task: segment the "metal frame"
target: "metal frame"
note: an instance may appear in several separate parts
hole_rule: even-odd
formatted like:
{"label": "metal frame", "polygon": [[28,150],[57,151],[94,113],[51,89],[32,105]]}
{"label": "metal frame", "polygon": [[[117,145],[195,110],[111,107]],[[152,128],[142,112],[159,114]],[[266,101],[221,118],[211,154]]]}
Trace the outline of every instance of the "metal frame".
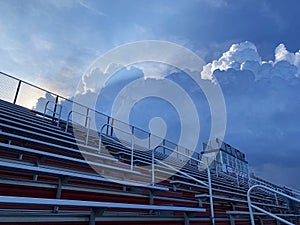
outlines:
{"label": "metal frame", "polygon": [[[86,145],[88,144],[88,140],[90,131],[90,126],[91,118],[89,116],[82,113],[71,110],[68,115],[67,120],[65,131],[66,132],[68,132],[68,128],[70,124],[70,118],[72,114],[75,114],[83,116],[85,119],[85,125],[83,127],[87,128],[86,135],[86,139],[85,143]],[[81,126],[82,126],[81,124],[74,121],[72,121],[72,126],[73,124],[77,124]]]}
{"label": "metal frame", "polygon": [[166,146],[160,145],[153,149],[152,154],[152,185],[154,185],[155,179],[155,161],[159,161],[161,164],[170,168],[177,171],[179,173],[195,181],[202,184],[207,187],[208,187],[209,191],[210,206],[211,214],[211,219],[212,225],[215,225],[214,210],[213,201],[212,186],[211,179],[211,175],[209,166],[205,163],[201,161],[190,156],[184,154],[177,151],[176,153],[185,157],[187,157],[196,161],[196,162],[205,166],[207,170],[208,180],[208,184],[200,180],[199,180],[188,174],[171,166],[156,159],[155,158],[155,152],[158,148],[162,148],[160,147],[173,151],[175,150]]}
{"label": "metal frame", "polygon": [[[46,112],[49,111],[53,113],[53,119],[57,118],[54,116],[58,115],[58,116],[57,120],[58,118],[57,126],[59,126],[61,117],[62,109],[62,104],[61,106],[58,102],[54,101],[56,102],[52,101],[47,101],[47,102],[44,109],[43,118],[47,117],[46,116]],[[54,104],[54,108],[53,110],[48,107],[49,102],[50,103],[53,103]],[[59,112],[55,112],[57,111],[57,108],[59,108]]]}
{"label": "metal frame", "polygon": [[279,191],[263,185],[257,184],[249,188],[248,192],[247,193],[247,198],[249,210],[251,223],[253,225],[255,225],[254,214],[252,208],[253,208],[259,211],[284,223],[289,225],[293,225],[294,224],[278,216],[263,209],[259,207],[252,204],[250,195],[252,190],[256,188],[260,188],[265,189],[271,192],[273,192],[279,195],[281,195],[287,198],[297,202],[300,203],[300,199],[295,198]]}
{"label": "metal frame", "polygon": [[[179,152],[177,147],[176,150],[177,148],[176,154],[179,155],[190,158],[190,159],[195,161],[199,164],[201,164],[205,166],[207,170],[208,178],[208,184],[202,181],[195,178],[190,175],[175,168],[171,166],[160,161],[161,164],[170,168],[187,177],[208,187],[209,191],[211,215],[212,224],[215,225],[214,211],[213,200],[212,188],[211,179],[211,175],[209,166],[203,162],[197,159],[184,154]],[[105,124],[101,127],[99,135],[99,153],[101,152],[102,138],[102,134],[104,129],[109,127],[113,129],[116,129],[127,134],[131,134],[131,170],[133,170],[134,143],[133,142],[134,135],[132,132],[130,133],[114,126],[109,124]],[[154,186],[155,182],[155,162],[160,160],[155,159],[155,151],[159,148],[167,149],[173,151],[175,150],[166,146],[160,145],[158,146],[152,150],[152,171],[151,176],[152,182],[152,186]]]}
{"label": "metal frame", "polygon": [[131,147],[131,162],[130,167],[131,165],[131,170],[133,170],[133,165],[134,167],[133,163],[134,149],[134,134],[132,133],[130,133],[119,128],[115,127],[112,125],[108,124],[104,124],[101,128],[100,130],[99,137],[99,153],[101,153],[102,141],[102,135],[104,128],[111,128],[111,130],[115,129],[131,136],[131,143],[130,141]]}
{"label": "metal frame", "polygon": [[[83,105],[58,95],[39,87],[24,81],[16,78],[6,73],[0,72],[0,74],[9,78],[17,81],[17,85],[16,90],[14,94],[12,103],[16,104],[21,88],[23,84],[28,85],[36,89],[55,96],[54,110],[48,109],[48,105],[50,101],[46,102],[44,113],[45,118],[46,111],[49,110],[53,113],[53,117],[59,114],[58,122],[58,126],[59,126],[62,108],[62,106],[58,104],[58,99],[62,99],[64,100],[80,106],[86,109],[88,113],[84,114],[74,111],[70,111],[68,115],[66,127],[66,132],[68,131],[68,127],[70,123],[70,117],[72,113],[76,113],[85,117],[85,124],[83,127],[87,128],[85,144],[87,145],[89,139],[90,127],[91,119],[89,115],[89,111],[91,110],[98,114],[105,116],[107,119],[108,124],[105,124],[102,128],[100,134],[100,141],[99,150],[101,150],[102,136],[102,132],[105,127],[112,127],[111,131],[118,128],[114,127],[113,124],[114,119],[109,116]],[[298,196],[300,195],[298,191],[283,187],[284,188],[276,187],[266,187],[267,183],[263,185],[257,184],[253,185],[248,191],[247,195],[248,199],[249,211],[253,208],[259,210],[263,210],[254,205],[251,204],[250,193],[255,187],[260,187],[265,189],[266,191],[273,192],[277,201],[277,195],[281,195],[288,198],[293,200],[297,199],[299,203],[299,199],[293,197],[285,194],[280,191],[287,191]],[[148,134],[149,136],[149,151],[150,149],[150,139],[152,134],[141,129],[131,126],[132,131],[131,136],[131,168],[133,171],[134,146],[133,140],[134,136],[133,129],[138,129]],[[210,190],[211,203],[212,201],[212,193],[210,173],[210,168],[206,164],[208,173],[209,181],[208,185]],[[198,182],[198,180],[188,174],[181,171],[177,171],[180,173]],[[157,160],[154,153],[156,149],[154,149],[153,152],[152,163],[153,168]],[[273,214],[270,215],[271,216],[281,221],[288,222],[287,224],[291,224],[288,221],[282,219]],[[199,163],[204,163],[196,158],[191,157],[191,159]],[[250,178],[250,173],[248,173],[249,177],[248,179],[250,187],[250,183],[253,178]],[[57,111],[57,107],[60,107],[59,113],[55,111]],[[212,220],[214,225],[214,217],[212,213]],[[155,173],[152,179],[156,180],[155,179]],[[239,184],[238,176],[237,178],[237,183]],[[186,156],[188,156],[181,153],[177,153]],[[257,180],[255,182],[263,183]],[[163,147],[171,149],[166,146]],[[165,163],[159,162],[163,165]],[[165,166],[172,166],[165,164]],[[263,212],[267,214],[270,212]],[[178,152],[178,146],[176,151]],[[110,126],[110,121],[112,121]],[[76,123],[75,121],[71,123]],[[251,215],[253,218],[253,213]],[[213,207],[213,204],[210,205]],[[169,142],[173,144],[175,143]],[[129,124],[126,125],[130,126]],[[154,172],[154,170],[151,171]]]}
{"label": "metal frame", "polygon": [[0,203],[9,204],[31,205],[44,206],[55,206],[60,207],[58,206],[85,207],[90,208],[91,210],[89,222],[89,225],[94,225],[96,221],[96,217],[103,215],[104,211],[109,208],[124,209],[144,210],[167,211],[177,211],[184,212],[184,223],[189,225],[189,217],[196,213],[202,213],[207,211],[203,208],[183,207],[174,206],[156,205],[151,205],[133,204],[113,202],[96,202],[92,201],[72,200],[55,199],[41,198],[21,197],[11,196],[0,196]]}
{"label": "metal frame", "polygon": [[20,80],[19,79],[18,84],[15,95],[14,99],[13,104],[16,104],[17,99],[19,92],[21,84],[22,81]]}
{"label": "metal frame", "polygon": [[[88,117],[89,117],[90,112],[94,111],[93,112],[98,115],[101,115],[107,118],[107,122],[109,125],[110,121],[116,121],[117,121],[121,122],[125,124],[124,122],[111,118],[110,116],[90,108],[85,105],[79,103],[71,100],[60,95],[56,94],[52,92],[37,86],[28,82],[24,81],[6,73],[0,71],[0,75],[5,76],[9,78],[18,82],[14,96],[14,100],[12,101],[15,105],[17,100],[17,99],[20,94],[20,90],[23,84],[27,85],[36,89],[52,95],[55,97],[55,101],[58,102],[58,100],[61,100],[75,104],[87,110],[86,115],[81,114],[87,118]],[[137,127],[131,126],[133,130],[134,129],[139,130],[150,136],[152,135],[153,136],[152,134],[144,130]],[[86,119],[85,124],[85,126],[87,126],[91,119]],[[176,145],[176,144],[170,141],[167,141],[168,143]],[[111,122],[111,126],[112,125],[114,124]],[[41,112],[37,112],[35,113],[39,113]],[[129,124],[126,125],[130,126]]]}
{"label": "metal frame", "polygon": [[[208,187],[209,191],[210,206],[211,214],[212,225],[215,225],[214,211],[213,200],[212,188],[211,179],[211,175],[209,166],[203,162],[197,159],[179,152],[178,150],[178,146],[176,146],[177,152],[176,150],[177,156],[181,155],[195,161],[199,164],[201,164],[205,166],[207,170],[208,178],[208,184],[202,181],[195,178],[190,175],[175,168],[171,166],[160,161],[161,164],[172,169],[185,176]],[[101,152],[102,140],[102,134],[104,129],[109,127],[113,129],[116,129],[127,134],[131,134],[131,170],[133,170],[133,163],[134,149],[134,145],[133,141],[134,135],[132,132],[130,133],[114,126],[109,124],[105,124],[101,127],[99,135],[99,153]],[[155,159],[155,151],[159,148],[167,149],[173,151],[175,150],[163,145],[160,145],[158,146],[152,150],[152,172],[151,176],[152,182],[152,186],[154,186],[155,182],[155,162],[160,160]],[[189,150],[185,148],[187,152]]]}

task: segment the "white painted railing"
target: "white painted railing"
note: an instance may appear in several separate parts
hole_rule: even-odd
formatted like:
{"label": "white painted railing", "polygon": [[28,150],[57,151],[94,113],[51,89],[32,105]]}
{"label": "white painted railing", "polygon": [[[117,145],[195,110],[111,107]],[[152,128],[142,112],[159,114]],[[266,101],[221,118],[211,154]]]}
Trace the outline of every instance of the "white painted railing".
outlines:
{"label": "white painted railing", "polygon": [[[53,119],[57,119],[57,126],[59,126],[61,118],[62,109],[62,105],[59,104],[59,103],[52,101],[47,101],[47,103],[45,105],[43,116],[44,119],[46,117],[46,113],[49,112],[53,113]],[[54,109],[53,109],[49,107],[49,103],[53,104],[54,105]],[[56,117],[57,116],[59,117]]]}
{"label": "white painted railing", "polygon": [[249,188],[248,192],[247,193],[247,197],[249,210],[251,222],[252,225],[255,225],[255,223],[253,209],[255,209],[269,216],[286,224],[290,225],[294,225],[294,224],[278,216],[259,207],[255,205],[251,202],[251,196],[250,196],[253,189],[258,188],[264,189],[274,193],[278,195],[280,195],[288,199],[290,199],[293,201],[300,203],[300,199],[290,196],[284,193],[274,189],[260,184],[256,184]]}

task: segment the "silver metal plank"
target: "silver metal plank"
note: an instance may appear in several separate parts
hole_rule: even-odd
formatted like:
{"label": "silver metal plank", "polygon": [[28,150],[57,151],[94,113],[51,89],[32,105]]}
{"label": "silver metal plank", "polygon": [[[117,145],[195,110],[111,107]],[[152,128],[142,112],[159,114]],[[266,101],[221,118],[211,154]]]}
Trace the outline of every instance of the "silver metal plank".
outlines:
{"label": "silver metal plank", "polygon": [[88,175],[76,172],[76,173],[71,172],[62,170],[50,169],[51,168],[40,167],[25,165],[18,163],[19,164],[9,162],[5,162],[0,160],[0,167],[7,168],[13,170],[17,170],[21,171],[34,173],[45,174],[52,176],[54,175],[59,176],[63,176],[81,179],[85,179],[95,181],[99,181],[113,183],[119,183],[124,185],[135,186],[141,187],[149,189],[166,190],[170,190],[167,188],[158,186],[154,186],[147,184],[149,183],[133,182],[114,179],[112,178],[108,179],[98,176],[96,176]]}
{"label": "silver metal plank", "polygon": [[206,209],[202,208],[185,207],[175,206],[152,205],[132,204],[113,202],[96,202],[90,201],[70,200],[58,199],[36,198],[25,197],[5,196],[0,196],[0,203],[9,204],[35,205],[44,206],[64,206],[79,207],[102,208],[107,208],[130,209],[143,209],[147,210],[170,211],[193,212],[206,212]]}

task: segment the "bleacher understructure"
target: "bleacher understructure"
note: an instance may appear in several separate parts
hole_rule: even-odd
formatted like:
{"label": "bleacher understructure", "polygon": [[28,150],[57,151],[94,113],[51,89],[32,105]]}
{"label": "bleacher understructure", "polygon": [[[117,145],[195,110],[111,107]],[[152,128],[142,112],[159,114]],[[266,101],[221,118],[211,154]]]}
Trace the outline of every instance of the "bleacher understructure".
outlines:
{"label": "bleacher understructure", "polygon": [[[225,225],[254,224],[300,224],[300,192],[290,188],[278,186],[253,175],[246,177],[233,176],[221,170],[216,166],[207,166],[203,161],[200,154],[196,157],[180,152],[166,164],[162,160],[169,156],[167,152],[179,150],[163,144],[154,149],[142,149],[137,145],[131,144],[127,145],[124,140],[120,141],[114,134],[115,127],[109,120],[99,132],[88,129],[87,123],[74,133],[75,126],[69,118],[65,120],[61,118],[61,105],[56,101],[50,115],[46,113],[50,103],[45,101],[45,112],[40,112],[23,107],[16,102],[20,87],[23,81],[17,80],[19,85],[11,101],[4,98],[0,102],[0,224],[6,224],[75,225],[116,224],[143,224],[147,225],[156,224],[186,225],[201,224]],[[183,166],[181,157],[191,157]],[[1,76],[9,76],[2,73]],[[179,164],[181,169],[177,169]],[[168,179],[159,179],[164,177]]]}

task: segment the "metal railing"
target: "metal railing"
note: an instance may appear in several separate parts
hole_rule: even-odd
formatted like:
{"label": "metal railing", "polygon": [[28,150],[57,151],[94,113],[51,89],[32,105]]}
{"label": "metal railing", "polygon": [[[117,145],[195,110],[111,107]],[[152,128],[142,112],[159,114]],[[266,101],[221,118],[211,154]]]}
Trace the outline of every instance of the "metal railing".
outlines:
{"label": "metal railing", "polygon": [[[59,103],[52,101],[47,101],[47,102],[44,109],[43,118],[45,118],[48,111],[49,112],[53,113],[53,120],[55,123],[55,119],[57,119],[57,126],[59,126],[61,118],[62,109],[62,105],[59,104]],[[49,107],[48,108],[49,104],[50,103],[54,105],[54,109],[53,109]],[[58,112],[56,112],[57,110],[57,108],[59,108]],[[58,116],[58,118],[55,117]]]}
{"label": "metal railing", "polygon": [[[153,187],[155,184],[155,162],[158,162],[164,166],[169,168],[185,176],[186,177],[195,181],[198,183],[202,184],[208,188],[209,192],[210,205],[211,215],[212,224],[215,225],[214,211],[212,190],[211,175],[209,165],[200,160],[195,158],[190,155],[188,149],[184,148],[184,150],[189,154],[187,155],[180,152],[179,151],[178,145],[175,149],[177,157],[177,159],[179,159],[178,155],[188,158],[190,163],[193,159],[196,163],[197,162],[198,167],[200,164],[204,165],[207,171],[208,181],[208,183],[207,183],[196,178],[168,164],[163,162],[155,157],[155,152],[160,148],[166,149],[170,151],[174,151],[174,149],[167,147],[169,146],[159,145],[152,150],[151,163],[151,182]],[[111,132],[113,133],[113,129],[115,129],[126,134],[130,135],[130,141],[131,139],[130,146],[131,153],[130,156],[130,162],[131,170],[135,169],[134,168],[134,127],[131,126],[131,132],[129,132],[109,124],[106,124],[101,127],[99,137],[99,153],[101,152],[102,142],[102,138],[103,130],[106,128],[112,128]],[[151,146],[150,141],[150,135],[149,138],[149,147]],[[162,152],[165,153],[165,151]]]}
{"label": "metal railing", "polygon": [[[256,179],[257,178],[251,177],[250,177],[248,181],[249,185],[249,188],[256,185],[261,185],[272,189],[273,190],[279,191],[282,192],[283,190],[283,189],[277,186],[273,185],[272,185],[268,182]],[[277,193],[272,192],[268,191],[270,190],[264,189],[264,192],[269,195],[274,195],[275,201],[277,206],[278,204],[279,206],[279,202],[278,198]]]}
{"label": "metal railing", "polygon": [[[88,144],[89,138],[91,117],[89,116],[92,112],[95,117],[99,116],[105,121],[99,125],[99,120],[97,121],[100,128],[101,126],[100,136],[100,140],[99,151],[101,147],[102,140],[101,140],[104,127],[111,128],[111,132],[114,129],[119,129],[113,125],[115,121],[126,124],[122,122],[112,118],[109,116],[94,109],[88,107],[79,103],[66,98],[27,82],[14,77],[6,73],[0,72],[0,74],[4,80],[10,82],[11,88],[6,88],[2,84],[2,88],[4,88],[4,99],[14,104],[18,104],[28,108],[23,102],[23,100],[28,98],[33,95],[26,93],[26,88],[37,91],[39,94],[34,96],[34,100],[38,100],[47,94],[49,94],[52,100],[48,100],[45,104],[43,108],[39,113],[46,113],[47,108],[51,101],[54,103],[54,108],[51,112],[53,113],[52,118],[59,114],[59,118],[58,123],[61,119],[67,121],[66,128],[66,132],[70,123],[70,115],[73,113],[79,114],[85,118],[85,123],[82,127],[87,128],[86,134],[86,138],[85,143]],[[145,131],[139,128],[127,124],[132,130],[132,138],[131,143],[132,147],[131,156],[131,167],[133,170],[134,146],[134,131],[138,130],[144,134],[149,137],[149,144],[148,148],[151,149],[150,137],[154,136],[149,132]],[[72,111],[68,112],[66,118],[61,118],[63,115],[63,104],[70,103],[81,108],[87,112],[85,113],[78,112]],[[248,190],[249,196],[249,211],[258,206],[256,206],[251,204],[250,196],[250,192],[253,188],[264,185],[259,185],[255,184]],[[191,157],[190,162],[194,161],[204,163],[198,159],[200,159],[200,154],[196,153],[196,157]],[[178,149],[180,147],[174,143],[164,139],[162,141],[163,144],[168,143]],[[265,188],[274,192],[275,192],[275,195],[279,193],[281,195],[291,197],[277,190],[273,190],[272,188],[266,187]],[[210,192],[212,192],[211,185],[211,178],[210,169],[207,165],[209,180]],[[197,182],[202,182],[197,179],[181,171],[177,171],[180,173],[189,177]],[[299,192],[292,190],[292,193],[299,195]],[[213,207],[212,209],[212,220],[214,225]],[[190,156],[181,153],[178,154],[190,157]],[[160,161],[154,157],[153,158],[154,161]],[[74,119],[71,123],[77,123]],[[211,198],[210,201],[212,201],[212,193],[210,193]],[[172,149],[166,146],[164,147],[166,148]],[[211,208],[214,205],[211,203]],[[5,98],[7,94],[8,98]],[[107,132],[108,135],[108,129]],[[253,218],[253,212],[252,215]]]}
{"label": "metal railing", "polygon": [[247,198],[249,210],[250,217],[251,223],[253,225],[255,225],[255,223],[253,209],[255,209],[269,216],[286,224],[290,225],[294,225],[294,224],[278,216],[259,207],[251,203],[251,191],[256,188],[259,188],[269,190],[267,191],[272,192],[282,196],[293,201],[300,203],[300,199],[298,199],[296,198],[279,191],[269,187],[263,185],[257,184],[249,188],[248,192],[247,193]]}
{"label": "metal railing", "polygon": [[[104,124],[101,128],[99,134],[99,153],[101,153],[101,150],[103,137],[102,137],[105,132],[104,131],[106,128],[106,134],[110,133],[109,136],[113,137],[114,135],[114,131],[117,131],[125,134],[129,136],[130,136],[130,141],[129,143],[124,140],[120,140],[117,136],[116,139],[126,146],[131,149],[131,168],[133,171],[134,157],[134,149],[138,150],[142,148],[142,151],[150,151],[151,149],[151,141],[152,139],[161,140],[160,143],[167,144],[165,143],[169,143],[164,139],[148,132],[147,135],[148,141],[147,146],[142,146],[137,142],[135,142],[136,136],[135,138],[135,134],[136,130],[140,130],[140,129],[133,126],[129,125],[130,129],[130,133],[128,131],[113,125],[109,124]],[[178,150],[180,149],[184,150],[187,154],[188,155],[192,151],[188,149],[174,144],[174,148],[175,147],[177,151],[175,152],[179,152]],[[192,157],[188,164],[192,164],[191,162],[195,159],[193,158]],[[167,147],[164,149],[172,149],[168,146],[164,146]],[[198,152],[194,154],[197,155],[198,158],[199,156]],[[176,158],[179,158],[179,153],[178,153]]]}
{"label": "metal railing", "polygon": [[171,151],[174,151],[174,149],[172,149],[166,146],[160,145],[159,145],[152,150],[152,185],[154,185],[155,181],[155,162],[157,161],[163,165],[170,168],[170,169],[174,170],[190,179],[191,179],[199,183],[204,185],[204,186],[208,187],[209,192],[210,206],[211,215],[212,225],[215,225],[214,211],[213,198],[212,189],[211,176],[210,169],[209,165],[208,165],[202,161],[196,159],[189,155],[186,155],[178,151],[175,153],[178,155],[182,155],[180,156],[186,157],[190,160],[192,159],[196,161],[198,163],[198,167],[200,163],[201,164],[205,166],[207,171],[208,181],[208,183],[206,183],[184,172],[179,169],[177,169],[166,163],[164,163],[160,160],[155,158],[155,152],[158,148],[162,148],[167,149]]}
{"label": "metal railing", "polygon": [[[88,144],[90,129],[90,122],[91,120],[89,116],[81,113],[79,112],[73,111],[71,110],[68,115],[67,121],[65,129],[65,132],[68,132],[68,129],[70,125],[70,122],[72,122],[72,126],[74,130],[74,124],[79,125],[79,127],[83,127],[86,128],[86,138],[85,142],[86,146]],[[71,120],[71,118],[70,118],[72,114],[76,114],[83,117],[85,120],[84,125],[80,124],[81,123],[74,121],[76,120]]]}
{"label": "metal railing", "polygon": [[[57,107],[60,103],[63,107],[61,114],[61,120],[69,121],[69,111],[72,110],[72,107],[65,107],[66,104],[69,103],[77,107],[74,107],[82,110],[75,110],[80,112],[81,114],[85,114],[86,118],[90,116],[90,120],[92,119],[90,115],[92,115],[99,119],[96,120],[98,130],[105,124],[109,124],[113,126],[114,122],[119,124],[123,123],[131,127],[134,131],[138,131],[144,135],[142,136],[150,137],[148,136],[154,137],[154,135],[149,132],[135,126],[130,125],[118,120],[111,117],[103,113],[84,105],[66,98],[47,90],[34,85],[10,75],[2,72],[0,72],[0,76],[1,74],[4,79],[7,79],[13,83],[14,83],[13,87],[10,89],[8,94],[10,98],[6,100],[14,104],[18,104],[22,106],[27,107],[22,100],[24,100],[24,97],[29,98],[30,94],[29,92],[26,92],[26,88],[30,87],[30,92],[38,91],[38,95],[33,96],[34,100],[38,100],[40,98],[44,98],[45,95],[48,94],[51,96],[51,100],[56,104],[53,111],[54,115],[56,114],[59,107]],[[178,146],[175,143],[168,140],[163,139],[163,144],[167,143],[171,146]],[[45,105],[40,110],[36,109],[34,110],[41,114],[44,113]],[[200,153],[197,157],[200,158]],[[0,80],[1,82],[1,75]]]}
{"label": "metal railing", "polygon": [[109,124],[105,124],[101,127],[99,137],[99,153],[101,153],[102,141],[102,135],[104,128],[109,128],[117,130],[126,134],[130,135],[130,143],[131,155],[131,159],[130,164],[132,172],[133,170],[133,166],[134,150],[134,140],[133,142],[134,137],[133,134],[123,130],[117,127],[115,127]]}

